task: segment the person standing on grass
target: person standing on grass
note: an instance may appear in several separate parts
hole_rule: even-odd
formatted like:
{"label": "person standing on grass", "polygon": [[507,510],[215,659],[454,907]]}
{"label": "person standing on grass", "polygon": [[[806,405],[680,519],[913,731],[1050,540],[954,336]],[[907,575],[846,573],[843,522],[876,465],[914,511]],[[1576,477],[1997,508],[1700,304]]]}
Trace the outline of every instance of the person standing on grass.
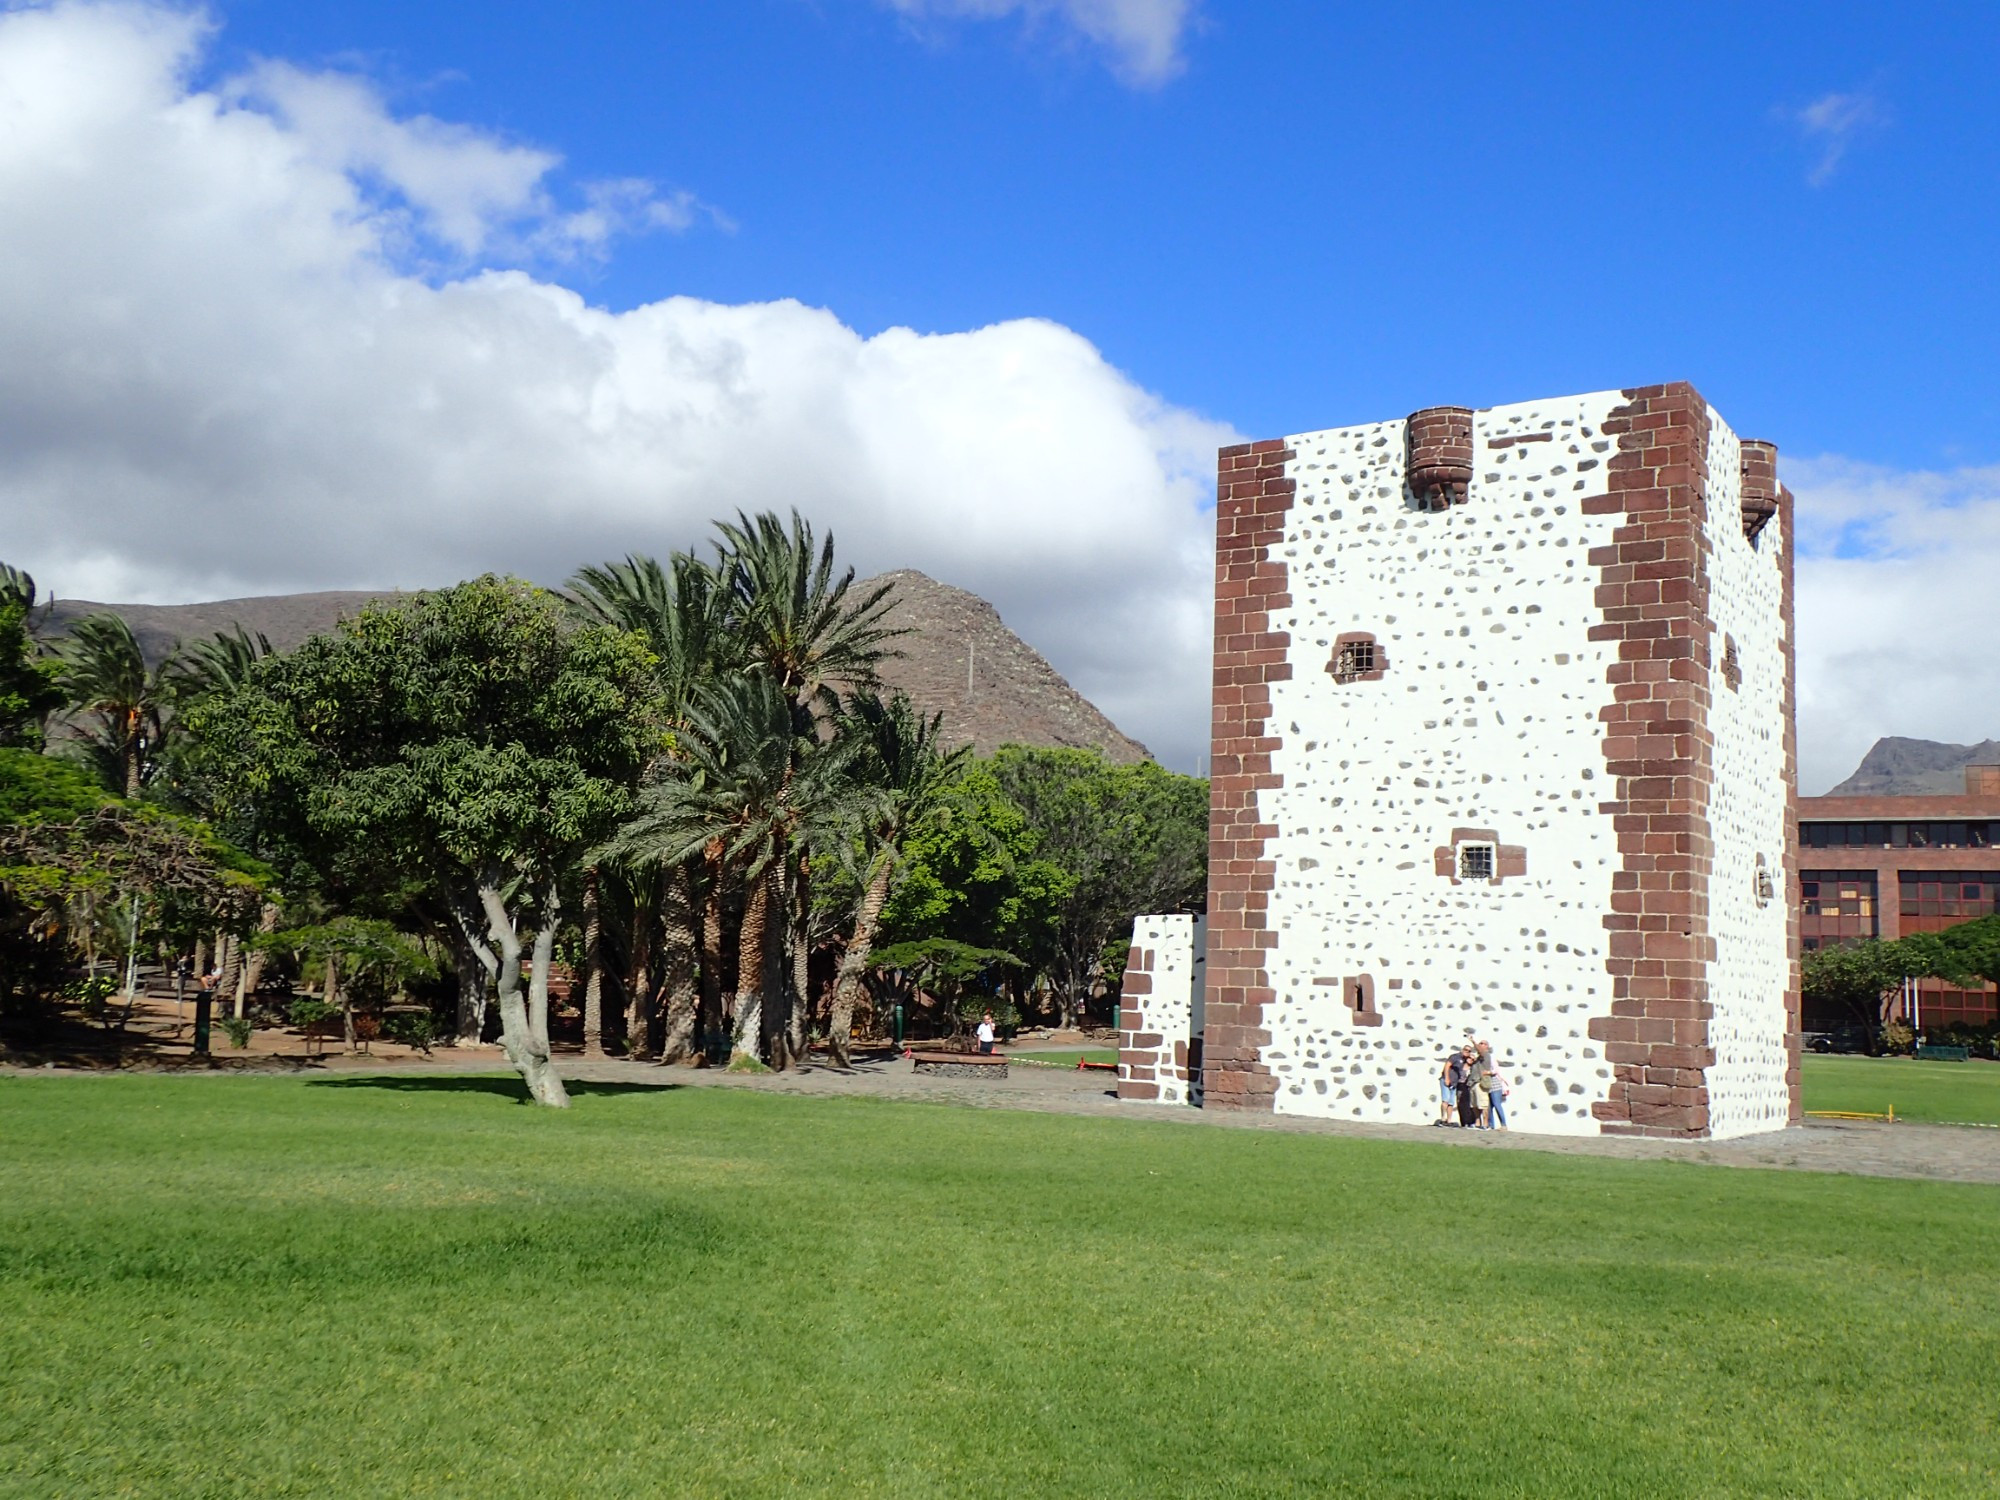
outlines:
{"label": "person standing on grass", "polygon": [[992,1012],[985,1012],[977,1030],[978,1050],[983,1055],[991,1054],[994,1050],[995,1030]]}
{"label": "person standing on grass", "polygon": [[1453,1072],[1459,1055],[1454,1051],[1448,1052],[1441,1066],[1439,1077],[1440,1098],[1438,1119],[1434,1122],[1436,1127],[1447,1127],[1451,1125],[1455,1106],[1456,1094]]}

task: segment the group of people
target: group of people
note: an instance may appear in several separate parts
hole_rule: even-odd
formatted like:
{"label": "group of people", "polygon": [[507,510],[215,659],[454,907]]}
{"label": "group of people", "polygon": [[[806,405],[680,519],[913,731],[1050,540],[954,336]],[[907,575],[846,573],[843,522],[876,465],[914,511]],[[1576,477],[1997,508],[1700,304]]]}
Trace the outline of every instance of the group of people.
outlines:
{"label": "group of people", "polygon": [[1511,1090],[1494,1057],[1490,1042],[1467,1042],[1447,1055],[1440,1072],[1440,1108],[1436,1126],[1498,1130],[1508,1129],[1505,1102]]}

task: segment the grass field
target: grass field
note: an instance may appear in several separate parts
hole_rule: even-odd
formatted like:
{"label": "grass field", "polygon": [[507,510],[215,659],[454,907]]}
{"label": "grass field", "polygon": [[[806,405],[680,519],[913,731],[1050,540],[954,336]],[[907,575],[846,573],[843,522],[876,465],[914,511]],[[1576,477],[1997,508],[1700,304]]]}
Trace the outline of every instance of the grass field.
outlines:
{"label": "grass field", "polygon": [[1075,1069],[1081,1059],[1096,1063],[1117,1064],[1118,1052],[1116,1048],[1089,1049],[1056,1051],[1027,1051],[1010,1054],[1018,1059]]}
{"label": "grass field", "polygon": [[1973,1124],[2000,1124],[2000,1064],[1984,1061],[1955,1063],[1855,1056],[1824,1056],[1808,1054],[1803,1060],[1803,1107],[1809,1111],[1844,1111],[1885,1115],[1891,1103],[1899,1120]]}
{"label": "grass field", "polygon": [[2000,1419],[1984,1391],[2000,1352],[2000,1189],[1757,1171],[709,1088],[635,1091],[587,1084],[567,1115],[522,1108],[509,1080],[124,1079],[0,1079],[0,1486],[7,1495],[1076,1495],[1992,1495],[2000,1485]]}

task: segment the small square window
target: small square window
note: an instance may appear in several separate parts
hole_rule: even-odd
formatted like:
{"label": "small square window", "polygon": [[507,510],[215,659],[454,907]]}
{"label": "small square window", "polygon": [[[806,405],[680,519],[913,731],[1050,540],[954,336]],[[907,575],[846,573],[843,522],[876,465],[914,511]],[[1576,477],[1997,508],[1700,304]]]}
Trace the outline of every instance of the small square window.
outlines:
{"label": "small square window", "polygon": [[1459,846],[1459,879],[1466,881],[1490,881],[1495,877],[1495,848],[1492,844],[1469,843]]}

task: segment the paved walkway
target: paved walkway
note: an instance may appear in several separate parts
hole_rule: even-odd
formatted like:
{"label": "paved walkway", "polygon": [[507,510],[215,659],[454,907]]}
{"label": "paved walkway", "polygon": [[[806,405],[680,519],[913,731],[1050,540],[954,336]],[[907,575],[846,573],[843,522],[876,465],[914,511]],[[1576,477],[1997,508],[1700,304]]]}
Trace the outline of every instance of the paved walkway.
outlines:
{"label": "paved walkway", "polygon": [[[1017,1061],[1006,1080],[921,1076],[902,1060],[860,1063],[851,1073],[816,1066],[783,1075],[744,1075],[709,1069],[667,1068],[615,1059],[587,1062],[573,1055],[558,1060],[566,1080],[661,1086],[742,1088],[787,1095],[858,1095],[968,1106],[1152,1120],[1199,1128],[1256,1129],[1326,1134],[1488,1151],[1535,1151],[1629,1159],[1664,1159],[1731,1167],[1797,1170],[2000,1185],[2000,1129],[1903,1123],[1816,1121],[1788,1130],[1722,1142],[1682,1142],[1624,1137],[1561,1137],[1370,1124],[1117,1102],[1109,1075]],[[347,1078],[373,1073],[400,1076],[446,1076],[506,1067],[495,1048],[457,1053],[448,1061],[371,1068],[364,1059],[342,1059],[324,1072]]]}

